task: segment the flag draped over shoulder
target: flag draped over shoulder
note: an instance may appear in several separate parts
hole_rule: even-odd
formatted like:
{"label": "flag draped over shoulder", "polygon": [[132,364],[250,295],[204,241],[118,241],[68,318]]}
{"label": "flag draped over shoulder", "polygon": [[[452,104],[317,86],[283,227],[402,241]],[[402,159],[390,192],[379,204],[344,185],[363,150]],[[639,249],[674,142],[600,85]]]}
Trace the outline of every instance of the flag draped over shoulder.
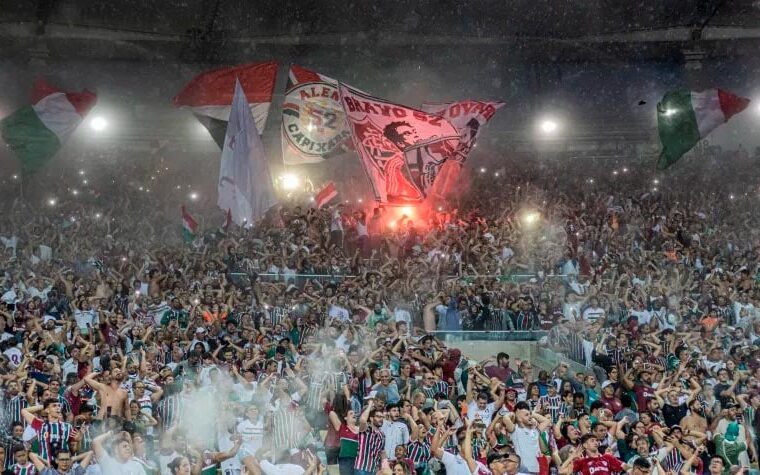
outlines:
{"label": "flag draped over shoulder", "polygon": [[657,164],[658,168],[665,169],[677,161],[713,130],[736,114],[744,110],[749,104],[750,100],[720,89],[712,89],[699,92],[680,90],[668,92],[657,105],[658,131],[662,146],[662,151]]}
{"label": "flag draped over shoulder", "polygon": [[422,201],[442,164],[456,147],[459,137],[455,127],[443,118],[421,111],[373,97],[341,83],[339,87],[342,103],[355,147],[360,156],[372,186],[375,200],[390,205],[402,205]]}
{"label": "flag draped over shoulder", "polygon": [[346,125],[345,115],[340,102],[337,80],[296,65],[290,67],[283,108],[281,131],[283,162],[287,165],[295,165],[321,162],[338,156],[352,149],[350,134]]}
{"label": "flag draped over shoulder", "polygon": [[33,85],[32,104],[22,108],[0,121],[0,135],[20,161],[23,170],[30,173],[39,170],[54,156],[95,104],[97,99],[95,94],[87,90],[80,92],[65,92],[49,84],[42,79],[37,79]]}
{"label": "flag draped over shoulder", "polygon": [[276,80],[278,65],[276,61],[265,62],[211,70],[201,73],[190,81],[172,100],[176,107],[189,107],[195,116],[208,131],[217,144],[222,149],[236,81],[240,81],[246,93],[247,102],[255,119],[257,130],[263,131],[268,115]]}
{"label": "flag draped over shoulder", "polygon": [[240,82],[236,82],[230,115],[223,146],[218,186],[218,206],[223,210],[229,210],[233,221],[239,225],[252,223],[261,218],[276,202],[272,180],[263,146],[250,110],[246,101],[246,95]]}

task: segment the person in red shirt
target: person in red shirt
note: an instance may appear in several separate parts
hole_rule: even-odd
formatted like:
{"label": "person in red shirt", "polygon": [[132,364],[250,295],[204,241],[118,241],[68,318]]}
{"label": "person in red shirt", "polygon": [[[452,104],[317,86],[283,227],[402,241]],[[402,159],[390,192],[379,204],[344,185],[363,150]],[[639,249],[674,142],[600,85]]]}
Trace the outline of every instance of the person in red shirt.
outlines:
{"label": "person in red shirt", "polygon": [[621,472],[627,471],[630,467],[609,453],[599,454],[599,441],[593,434],[587,434],[582,437],[581,442],[582,451],[580,448],[572,451],[570,456],[562,466],[559,471],[560,475],[569,475],[572,473],[580,473],[583,475],[610,475]]}
{"label": "person in red shirt", "polygon": [[602,383],[602,396],[600,400],[605,406],[608,409],[615,415],[622,409],[622,405],[620,400],[615,395],[615,389],[614,385],[611,380],[607,380]]}

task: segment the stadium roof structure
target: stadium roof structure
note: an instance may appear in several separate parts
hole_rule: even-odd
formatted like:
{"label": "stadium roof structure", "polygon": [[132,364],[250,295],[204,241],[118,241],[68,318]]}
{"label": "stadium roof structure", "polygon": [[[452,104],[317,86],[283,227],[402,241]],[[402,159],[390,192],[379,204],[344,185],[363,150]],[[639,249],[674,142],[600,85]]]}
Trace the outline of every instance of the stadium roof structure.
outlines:
{"label": "stadium roof structure", "polygon": [[299,52],[313,48],[331,47],[416,48],[428,50],[441,46],[464,48],[497,47],[518,60],[557,61],[601,61],[618,58],[698,58],[714,55],[755,55],[760,34],[760,0],[650,0],[632,1],[610,0],[449,0],[387,1],[355,0],[116,0],[101,2],[82,0],[18,0],[2,2],[0,10],[0,57],[73,58],[131,60],[171,60],[202,63],[233,62],[257,53],[271,54],[295,48]]}

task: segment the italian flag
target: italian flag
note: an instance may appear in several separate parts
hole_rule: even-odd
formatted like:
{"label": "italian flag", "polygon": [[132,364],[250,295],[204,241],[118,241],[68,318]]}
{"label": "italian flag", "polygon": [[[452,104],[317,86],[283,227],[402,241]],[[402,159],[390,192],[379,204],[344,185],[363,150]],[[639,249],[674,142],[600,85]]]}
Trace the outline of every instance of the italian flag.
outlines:
{"label": "italian flag", "polygon": [[97,98],[95,94],[86,90],[79,92],[65,92],[49,84],[42,79],[37,79],[33,85],[32,104],[22,108],[0,121],[0,134],[8,146],[21,162],[22,169],[26,172],[34,172],[47,163],[57,152],[95,104]]}
{"label": "italian flag", "polygon": [[718,126],[728,121],[731,117],[747,108],[750,100],[720,89],[712,89],[698,92],[680,90],[668,92],[657,105],[658,127],[659,135],[663,148],[657,165],[659,169],[665,169],[677,161]]}
{"label": "italian flag", "polygon": [[184,206],[182,206],[181,209],[183,225],[183,239],[187,242],[193,242],[197,234],[198,225],[194,218],[187,212]]}

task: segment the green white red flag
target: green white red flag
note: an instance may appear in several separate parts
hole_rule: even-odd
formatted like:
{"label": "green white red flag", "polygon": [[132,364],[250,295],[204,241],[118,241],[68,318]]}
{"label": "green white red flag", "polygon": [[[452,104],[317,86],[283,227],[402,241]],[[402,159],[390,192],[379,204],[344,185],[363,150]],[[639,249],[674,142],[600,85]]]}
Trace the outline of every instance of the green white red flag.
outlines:
{"label": "green white red flag", "polygon": [[21,162],[22,169],[29,173],[39,170],[56,154],[95,104],[97,99],[95,94],[87,90],[80,92],[65,92],[41,79],[37,79],[33,85],[31,105],[25,106],[0,121],[0,134],[8,146]]}
{"label": "green white red flag", "polygon": [[657,105],[658,129],[659,135],[662,145],[662,150],[657,165],[659,169],[667,168],[677,161],[718,126],[726,122],[732,117],[748,107],[750,100],[721,89],[712,89],[699,92],[679,90],[668,92]]}

